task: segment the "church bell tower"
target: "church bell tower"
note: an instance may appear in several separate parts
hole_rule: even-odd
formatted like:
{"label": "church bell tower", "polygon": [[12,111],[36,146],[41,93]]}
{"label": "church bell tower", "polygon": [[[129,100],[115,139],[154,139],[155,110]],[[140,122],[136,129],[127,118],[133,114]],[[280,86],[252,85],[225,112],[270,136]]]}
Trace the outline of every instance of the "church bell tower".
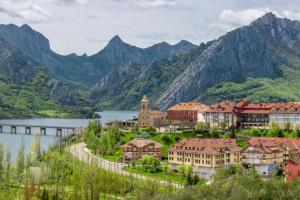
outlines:
{"label": "church bell tower", "polygon": [[148,109],[149,101],[146,96],[147,95],[144,95],[141,101],[141,111],[147,111]]}

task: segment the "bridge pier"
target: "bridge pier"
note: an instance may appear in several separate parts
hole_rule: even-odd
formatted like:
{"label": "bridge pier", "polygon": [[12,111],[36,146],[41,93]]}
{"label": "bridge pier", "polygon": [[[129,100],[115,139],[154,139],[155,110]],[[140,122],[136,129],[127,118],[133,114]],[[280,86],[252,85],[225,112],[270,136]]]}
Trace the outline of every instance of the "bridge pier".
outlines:
{"label": "bridge pier", "polygon": [[11,132],[12,134],[16,134],[17,131],[16,126],[11,126]]}
{"label": "bridge pier", "polygon": [[25,134],[30,135],[31,133],[31,127],[25,127]]}
{"label": "bridge pier", "polygon": [[42,135],[46,135],[46,128],[41,127],[40,130],[40,131]]}
{"label": "bridge pier", "polygon": [[3,133],[3,126],[0,126],[0,133]]}
{"label": "bridge pier", "polygon": [[56,131],[56,136],[58,136],[62,137],[62,129],[61,128],[57,128]]}

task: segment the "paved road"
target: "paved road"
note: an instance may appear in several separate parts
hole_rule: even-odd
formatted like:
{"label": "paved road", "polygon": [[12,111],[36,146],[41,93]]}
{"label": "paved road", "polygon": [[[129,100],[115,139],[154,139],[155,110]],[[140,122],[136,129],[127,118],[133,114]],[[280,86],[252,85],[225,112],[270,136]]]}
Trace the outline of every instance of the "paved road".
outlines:
{"label": "paved road", "polygon": [[[126,164],[122,163],[111,162],[98,157],[91,153],[91,152],[88,148],[87,150],[85,143],[79,143],[75,144],[70,147],[70,152],[73,156],[82,161],[86,163],[91,165],[92,164],[100,168],[102,168],[112,172],[121,174],[127,176],[131,176],[138,179],[144,180],[153,179],[153,178],[148,177],[137,174],[129,173],[131,172],[126,171],[123,169]],[[166,181],[160,181],[160,184],[164,185],[171,185],[177,188],[182,188],[182,185]]]}

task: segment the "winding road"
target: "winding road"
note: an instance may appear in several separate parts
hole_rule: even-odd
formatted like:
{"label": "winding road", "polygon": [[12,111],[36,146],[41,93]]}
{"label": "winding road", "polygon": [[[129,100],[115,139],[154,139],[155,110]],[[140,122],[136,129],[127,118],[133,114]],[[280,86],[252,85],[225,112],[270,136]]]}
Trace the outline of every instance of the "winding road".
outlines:
{"label": "winding road", "polygon": [[[128,172],[123,169],[127,165],[123,163],[111,162],[98,157],[92,153],[89,149],[86,148],[86,144],[84,143],[78,143],[73,145],[72,145],[69,150],[72,155],[76,158],[90,165],[94,165],[98,167],[109,171],[127,176],[129,176],[142,180],[157,180],[157,179]],[[183,185],[182,185],[167,181],[159,181],[160,184],[165,185],[170,185],[176,188],[183,188]]]}

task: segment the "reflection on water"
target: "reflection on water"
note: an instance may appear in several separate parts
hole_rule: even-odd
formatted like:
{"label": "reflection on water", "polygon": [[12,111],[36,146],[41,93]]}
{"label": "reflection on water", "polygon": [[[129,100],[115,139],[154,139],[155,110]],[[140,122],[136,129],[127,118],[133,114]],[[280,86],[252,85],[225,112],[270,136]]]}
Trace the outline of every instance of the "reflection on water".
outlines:
{"label": "reflection on water", "polygon": [[[0,123],[11,125],[21,125],[44,126],[50,126],[83,127],[87,125],[90,120],[86,119],[21,119],[23,120],[17,119],[11,120],[0,120]],[[25,146],[26,152],[29,152],[33,135],[15,134],[10,134],[10,127],[4,126],[2,131],[6,133],[0,133],[0,142],[4,145],[5,149],[9,149],[12,154],[12,160],[15,161],[17,155],[18,149],[21,143],[22,139],[23,139]],[[102,116],[100,120],[102,124],[104,124],[111,121],[120,120],[132,119],[132,118],[137,116],[137,112],[131,111],[104,111],[98,113]],[[47,136],[43,136],[41,140],[41,149],[46,150],[49,146],[57,141],[57,138],[55,137],[56,131],[55,129],[47,129]],[[25,127],[18,127],[17,130],[18,133],[25,133]],[[40,132],[39,128],[32,128],[32,134]],[[65,132],[68,130],[62,130]]]}

